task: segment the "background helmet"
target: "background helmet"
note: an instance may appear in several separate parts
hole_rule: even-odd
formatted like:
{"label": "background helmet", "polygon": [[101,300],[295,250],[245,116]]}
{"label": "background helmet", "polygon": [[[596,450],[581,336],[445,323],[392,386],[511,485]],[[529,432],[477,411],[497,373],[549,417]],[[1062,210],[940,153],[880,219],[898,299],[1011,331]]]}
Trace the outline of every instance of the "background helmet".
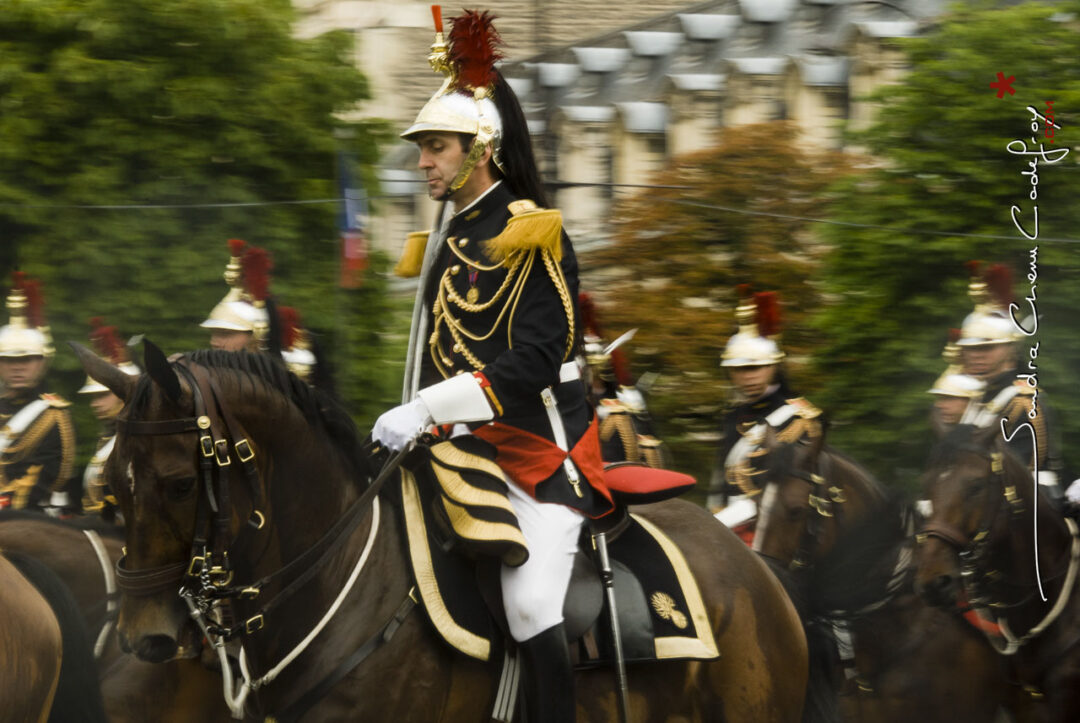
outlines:
{"label": "background helmet", "polygon": [[14,272],[13,277],[13,286],[5,301],[9,319],[8,323],[0,328],[0,357],[13,358],[40,356],[50,360],[55,351],[44,313],[44,305],[39,281],[31,279],[21,272]]}
{"label": "background helmet", "polygon": [[269,274],[273,264],[268,252],[258,247],[246,245],[244,241],[237,239],[229,239],[230,259],[225,269],[224,278],[230,289],[226,296],[211,310],[209,317],[199,325],[212,330],[251,332],[260,343],[265,342],[269,329],[269,315],[265,304],[269,295]]}
{"label": "background helmet", "polygon": [[729,339],[722,354],[721,367],[765,366],[779,363],[785,356],[778,343],[780,324],[778,298],[776,292],[760,292],[752,295],[750,285],[742,284],[736,288],[740,301],[735,310],[735,316],[740,330]]}
{"label": "background helmet", "polygon": [[[140,368],[131,361],[126,347],[121,341],[116,328],[112,326],[105,326],[101,317],[95,317],[89,320],[92,327],[90,339],[99,356],[119,368],[127,374],[137,376],[141,374]],[[85,384],[78,390],[78,394],[93,394],[111,391],[88,375]]]}

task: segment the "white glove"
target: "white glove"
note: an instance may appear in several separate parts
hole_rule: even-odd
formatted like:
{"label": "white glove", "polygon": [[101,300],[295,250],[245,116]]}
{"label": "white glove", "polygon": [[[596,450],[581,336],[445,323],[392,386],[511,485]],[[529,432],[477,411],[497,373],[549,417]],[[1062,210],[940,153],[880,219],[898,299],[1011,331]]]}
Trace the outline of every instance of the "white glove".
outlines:
{"label": "white glove", "polygon": [[427,406],[422,399],[417,398],[409,402],[398,406],[382,414],[376,422],[372,434],[375,441],[395,452],[402,449],[422,434],[432,423],[432,418]]}
{"label": "white glove", "polygon": [[1070,484],[1065,493],[1066,498],[1071,502],[1076,503],[1080,503],[1080,479],[1076,479]]}

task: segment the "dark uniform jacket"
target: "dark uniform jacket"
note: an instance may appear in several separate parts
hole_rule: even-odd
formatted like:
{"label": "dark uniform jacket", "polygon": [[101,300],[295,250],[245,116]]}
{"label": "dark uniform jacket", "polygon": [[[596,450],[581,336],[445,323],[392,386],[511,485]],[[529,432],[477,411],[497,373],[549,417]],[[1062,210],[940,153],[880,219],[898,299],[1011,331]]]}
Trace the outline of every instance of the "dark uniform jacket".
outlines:
{"label": "dark uniform jacket", "polygon": [[[1012,369],[988,380],[981,402],[986,410],[1006,419],[1005,432],[1007,438],[1011,435],[1008,445],[1030,469],[1037,449],[1038,467],[1036,471],[1052,471],[1061,479],[1063,463],[1060,453],[1060,440],[1052,409],[1048,406],[1044,392],[1029,385],[1025,378],[1017,378],[1018,370]],[[1013,389],[1012,397],[1002,404],[993,402],[1007,389]],[[1017,427],[1029,422],[1034,433],[1034,442],[1032,433]],[[1034,416],[1028,416],[1033,407],[1036,412]]]}
{"label": "dark uniform jacket", "polygon": [[721,438],[707,503],[710,508],[724,505],[729,495],[746,494],[756,494],[758,490],[750,488],[746,479],[729,479],[725,465],[736,443],[754,427],[765,421],[769,415],[790,403],[796,405],[799,411],[777,428],[778,440],[784,442],[794,442],[803,436],[820,434],[819,411],[788,388],[782,381],[776,390],[755,401],[739,404],[725,414],[721,421]]}
{"label": "dark uniform jacket", "polygon": [[[457,214],[450,222],[446,238],[423,282],[428,315],[428,336],[421,369],[420,388],[459,373],[480,372],[490,385],[486,390],[496,415],[495,424],[471,424],[474,433],[496,445],[498,462],[522,488],[541,501],[562,503],[596,516],[611,509],[610,500],[596,470],[600,461],[593,416],[581,378],[560,383],[560,367],[573,359],[579,334],[577,317],[578,269],[573,248],[554,212],[537,211],[534,203],[516,198],[505,183],[499,183],[471,207]],[[556,439],[540,392],[551,386],[582,481],[572,485],[551,446]],[[513,460],[536,459],[538,467],[523,478]],[[597,465],[589,464],[593,446]]]}
{"label": "dark uniform jacket", "polygon": [[50,403],[20,434],[12,439],[0,457],[0,505],[16,508],[46,506],[53,491],[62,491],[71,479],[75,448],[75,434],[68,409],[69,403],[53,395],[43,394],[40,388],[31,392],[0,398],[0,425],[6,425],[22,409],[39,398]]}

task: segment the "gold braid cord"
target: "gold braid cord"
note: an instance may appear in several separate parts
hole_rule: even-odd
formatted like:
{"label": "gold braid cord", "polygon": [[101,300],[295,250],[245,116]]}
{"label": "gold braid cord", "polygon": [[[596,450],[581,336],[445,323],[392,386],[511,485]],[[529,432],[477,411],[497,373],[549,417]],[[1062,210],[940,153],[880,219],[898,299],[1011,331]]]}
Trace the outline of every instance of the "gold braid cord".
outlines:
{"label": "gold braid cord", "polygon": [[637,441],[637,436],[629,415],[626,411],[612,411],[601,423],[598,431],[601,441],[608,441],[614,434],[618,433],[626,459],[630,461],[639,461],[640,456]]}
{"label": "gold braid cord", "polygon": [[[507,274],[499,288],[488,301],[471,303],[464,299],[453,286],[453,274],[449,268],[443,274],[438,287],[438,294],[432,310],[434,318],[433,328],[428,342],[432,358],[440,374],[445,377],[452,376],[452,357],[440,345],[440,329],[445,326],[455,344],[451,352],[460,353],[474,370],[481,370],[485,365],[469,347],[467,340],[484,341],[491,337],[506,316],[508,349],[513,347],[513,318],[538,252],[542,255],[545,268],[559,295],[568,324],[568,333],[563,359],[569,358],[573,348],[575,327],[573,303],[560,267],[548,250],[529,249],[516,252],[496,265],[482,266],[462,255],[453,244],[448,244],[454,254],[467,264],[481,271],[492,271],[504,266],[508,267]],[[495,320],[486,332],[475,332],[467,328],[460,314],[452,310],[457,309],[464,313],[476,314],[490,309],[503,299],[503,304]]]}
{"label": "gold braid cord", "polygon": [[[767,450],[758,447],[728,470],[732,482],[741,489],[745,495],[754,496],[762,491],[752,478],[765,472],[756,467],[754,459],[766,455]],[[815,439],[821,435],[821,425],[819,420],[815,418],[808,418],[796,416],[784,427],[777,434],[776,439],[779,444],[788,444],[796,442],[804,437]]]}

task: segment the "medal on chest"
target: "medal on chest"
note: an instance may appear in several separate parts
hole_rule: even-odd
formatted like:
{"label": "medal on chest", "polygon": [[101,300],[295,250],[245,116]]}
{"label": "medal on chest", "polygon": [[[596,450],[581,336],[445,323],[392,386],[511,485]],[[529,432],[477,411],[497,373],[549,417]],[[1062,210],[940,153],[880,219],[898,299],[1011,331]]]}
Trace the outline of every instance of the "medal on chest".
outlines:
{"label": "medal on chest", "polygon": [[478,277],[478,269],[470,265],[469,267],[468,276],[469,287],[466,293],[466,301],[471,304],[475,304],[479,300],[480,292],[476,285]]}

